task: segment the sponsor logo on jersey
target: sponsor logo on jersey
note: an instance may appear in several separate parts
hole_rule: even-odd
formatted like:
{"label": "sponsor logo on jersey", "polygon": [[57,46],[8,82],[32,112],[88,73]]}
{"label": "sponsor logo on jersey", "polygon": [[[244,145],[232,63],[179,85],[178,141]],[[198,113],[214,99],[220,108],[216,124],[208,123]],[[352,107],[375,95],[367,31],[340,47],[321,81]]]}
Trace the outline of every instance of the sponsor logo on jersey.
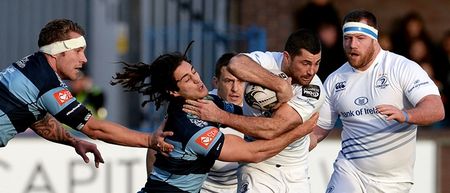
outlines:
{"label": "sponsor logo on jersey", "polygon": [[368,108],[362,107],[364,108],[355,109],[344,112],[340,112],[341,118],[344,118],[355,117],[369,115],[377,114],[380,112],[375,108],[377,107]]}
{"label": "sponsor logo on jersey", "polygon": [[198,116],[191,114],[190,115],[188,112],[187,117],[191,123],[192,123],[199,127],[205,127],[209,125],[208,122],[204,121],[200,119],[199,118]]}
{"label": "sponsor logo on jersey", "polygon": [[366,97],[359,97],[354,100],[354,104],[359,105],[357,106],[361,106],[364,105],[368,103],[368,98]]}
{"label": "sponsor logo on jersey", "polygon": [[336,88],[335,92],[339,92],[340,91],[345,90],[346,85],[346,81],[341,81],[343,82],[339,82],[335,84],[335,90]]}
{"label": "sponsor logo on jersey", "polygon": [[67,102],[68,101],[73,98],[73,97],[69,90],[64,89],[64,90],[59,91],[53,94],[54,97],[60,106]]}
{"label": "sponsor logo on jersey", "polygon": [[320,87],[317,85],[307,85],[309,86],[304,86],[302,89],[302,96],[318,99],[319,99],[320,93]]}
{"label": "sponsor logo on jersey", "polygon": [[215,127],[213,127],[208,130],[201,135],[195,140],[197,144],[206,149],[208,149],[210,144],[212,143],[214,139],[217,135],[219,131],[219,129]]}
{"label": "sponsor logo on jersey", "polygon": [[413,84],[414,84],[412,88],[411,86],[410,90],[409,88],[407,92],[409,93],[414,90],[414,89],[424,85],[430,84],[429,83],[428,81],[422,82],[419,80],[415,80]]}
{"label": "sponsor logo on jersey", "polygon": [[25,67],[27,62],[29,61],[29,57],[32,55],[29,55],[16,62],[17,66],[21,67],[19,68],[24,68]]}
{"label": "sponsor logo on jersey", "polygon": [[389,81],[387,77],[387,76],[384,75],[382,76],[381,77],[377,79],[375,86],[377,88],[383,89],[387,87],[388,85],[389,87]]}

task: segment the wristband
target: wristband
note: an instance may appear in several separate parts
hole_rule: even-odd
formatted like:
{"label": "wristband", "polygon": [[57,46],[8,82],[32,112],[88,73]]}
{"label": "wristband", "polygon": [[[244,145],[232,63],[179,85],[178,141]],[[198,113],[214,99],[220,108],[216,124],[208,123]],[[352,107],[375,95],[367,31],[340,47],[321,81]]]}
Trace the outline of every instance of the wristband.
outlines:
{"label": "wristband", "polygon": [[405,121],[404,122],[408,123],[409,119],[409,116],[407,112],[406,111],[402,111],[402,112],[405,117]]}

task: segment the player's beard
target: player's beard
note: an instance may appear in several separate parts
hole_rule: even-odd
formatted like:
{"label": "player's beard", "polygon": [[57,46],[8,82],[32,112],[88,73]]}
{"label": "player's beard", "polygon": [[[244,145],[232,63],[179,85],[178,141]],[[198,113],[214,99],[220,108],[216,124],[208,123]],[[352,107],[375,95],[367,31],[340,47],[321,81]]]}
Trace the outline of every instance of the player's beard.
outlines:
{"label": "player's beard", "polygon": [[[372,46],[369,46],[366,52],[359,52],[359,54],[358,58],[354,59],[348,59],[348,61],[353,68],[360,70],[364,70],[368,68],[368,64],[369,66],[372,59],[373,60],[375,56],[374,57],[375,50],[374,41],[376,40],[372,40],[371,45]],[[348,56],[351,53],[347,53]]]}

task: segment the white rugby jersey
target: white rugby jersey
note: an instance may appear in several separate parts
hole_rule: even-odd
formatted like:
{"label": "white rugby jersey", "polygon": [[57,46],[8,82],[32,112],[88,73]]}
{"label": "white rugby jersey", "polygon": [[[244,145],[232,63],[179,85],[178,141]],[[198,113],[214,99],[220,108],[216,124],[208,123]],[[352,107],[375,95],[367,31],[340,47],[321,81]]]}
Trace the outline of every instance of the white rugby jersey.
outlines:
{"label": "white rugby jersey", "polygon": [[[298,84],[293,84],[292,86],[294,95],[288,103],[302,118],[304,122],[309,119],[313,113],[319,110],[325,99],[323,91],[324,89],[321,81],[317,75],[315,75],[309,86],[302,86]],[[308,167],[309,139],[309,135],[307,135],[295,141],[278,154],[262,162],[269,164],[287,166],[298,166],[306,168]],[[264,68],[269,70],[274,69],[281,71],[281,66],[283,58],[283,53],[279,52],[262,52],[259,51],[245,54],[258,63]],[[244,115],[263,116],[270,116],[271,112],[266,112],[251,108],[245,101],[244,104],[243,111]]]}
{"label": "white rugby jersey", "polygon": [[428,95],[439,95],[438,88],[418,64],[399,55],[381,49],[374,62],[366,71],[359,71],[351,67],[348,61],[327,78],[324,85],[326,96],[325,102],[320,111],[318,126],[324,129],[332,129],[339,115],[343,124],[341,149],[338,158],[349,160],[355,167],[379,181],[389,181],[412,182],[413,168],[415,160],[415,147],[417,126],[405,123],[401,124],[396,121],[386,121],[385,117],[376,111],[375,106],[383,104],[393,105],[400,109],[409,109],[413,107],[424,97]]}

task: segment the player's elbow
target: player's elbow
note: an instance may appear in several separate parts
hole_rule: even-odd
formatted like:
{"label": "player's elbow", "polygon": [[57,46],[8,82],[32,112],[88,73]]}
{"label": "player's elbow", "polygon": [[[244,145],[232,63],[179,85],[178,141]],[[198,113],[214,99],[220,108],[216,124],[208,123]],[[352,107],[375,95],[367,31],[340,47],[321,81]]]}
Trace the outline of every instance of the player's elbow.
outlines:
{"label": "player's elbow", "polygon": [[231,58],[229,63],[227,67],[229,71],[233,74],[238,71],[242,69],[241,65],[243,65],[244,61],[247,57],[246,55],[237,55]]}
{"label": "player's elbow", "polygon": [[438,121],[441,121],[445,119],[445,112],[444,108],[441,108],[440,112],[439,113]]}
{"label": "player's elbow", "polygon": [[98,121],[93,118],[91,118],[85,125],[81,130],[81,132],[88,136],[90,138],[96,140],[102,140],[102,133],[103,133],[101,129],[100,121]]}
{"label": "player's elbow", "polygon": [[84,126],[86,127],[83,127],[81,131],[83,131],[81,132],[87,136],[92,139],[97,140],[99,139],[99,135],[97,131],[94,129],[93,129],[90,127]]}

